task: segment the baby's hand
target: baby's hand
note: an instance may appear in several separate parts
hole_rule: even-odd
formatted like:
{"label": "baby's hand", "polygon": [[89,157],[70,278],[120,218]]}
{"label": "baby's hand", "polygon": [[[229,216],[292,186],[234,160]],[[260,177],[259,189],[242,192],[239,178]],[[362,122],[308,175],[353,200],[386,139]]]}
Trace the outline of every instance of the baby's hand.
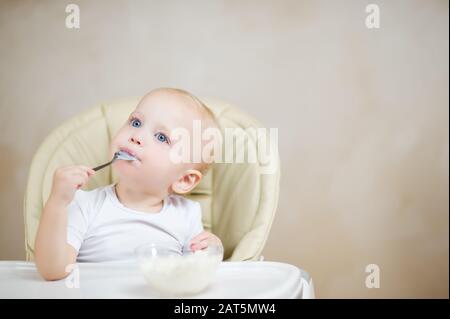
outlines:
{"label": "baby's hand", "polygon": [[88,167],[79,165],[77,166],[67,166],[58,168],[55,172],[53,177],[53,181],[51,193],[49,199],[57,203],[68,206],[73,199],[76,191],[87,183],[89,178],[95,174],[95,171]]}
{"label": "baby's hand", "polygon": [[191,250],[194,251],[202,249],[206,249],[209,245],[219,245],[223,247],[221,240],[215,235],[207,231],[204,231],[192,238],[190,245]]}

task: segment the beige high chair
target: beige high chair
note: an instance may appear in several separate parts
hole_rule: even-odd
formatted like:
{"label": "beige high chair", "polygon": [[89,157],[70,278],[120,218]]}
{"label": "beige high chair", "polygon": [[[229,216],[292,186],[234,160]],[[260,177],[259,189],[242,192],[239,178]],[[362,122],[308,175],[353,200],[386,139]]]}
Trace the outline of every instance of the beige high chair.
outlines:
{"label": "beige high chair", "polygon": [[[275,169],[269,173],[262,173],[263,163],[259,160],[253,163],[215,163],[199,184],[187,197],[199,202],[202,207],[204,228],[215,234],[222,240],[224,247],[224,259],[231,261],[258,260],[265,244],[274,218],[278,202],[280,173],[278,152],[269,152],[271,165],[275,164]],[[86,165],[92,167],[108,162],[109,144],[116,132],[125,122],[138,102],[138,98],[98,105],[85,111],[66,121],[48,135],[36,152],[31,164],[24,200],[25,244],[27,261],[33,261],[35,238],[42,209],[50,193],[54,171],[58,167],[66,165]],[[258,122],[235,107],[219,101],[204,99],[203,101],[216,116],[222,131],[226,128],[240,128],[244,129],[261,127]],[[116,177],[110,166],[99,171],[83,189],[88,190],[116,182]],[[251,143],[256,144],[255,140],[248,136]],[[239,147],[248,148],[247,143]]]}

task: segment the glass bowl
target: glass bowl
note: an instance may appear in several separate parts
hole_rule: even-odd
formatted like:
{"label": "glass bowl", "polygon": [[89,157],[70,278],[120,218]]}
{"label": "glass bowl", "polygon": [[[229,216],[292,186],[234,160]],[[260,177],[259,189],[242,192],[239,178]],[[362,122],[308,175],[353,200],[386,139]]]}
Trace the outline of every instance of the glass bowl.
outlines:
{"label": "glass bowl", "polygon": [[139,246],[135,251],[139,267],[149,285],[162,294],[170,296],[185,295],[196,294],[206,289],[213,279],[218,267],[223,259],[223,247],[219,245],[209,245],[208,248],[194,252],[190,251],[186,251],[181,255],[171,250],[166,246],[154,243]]}

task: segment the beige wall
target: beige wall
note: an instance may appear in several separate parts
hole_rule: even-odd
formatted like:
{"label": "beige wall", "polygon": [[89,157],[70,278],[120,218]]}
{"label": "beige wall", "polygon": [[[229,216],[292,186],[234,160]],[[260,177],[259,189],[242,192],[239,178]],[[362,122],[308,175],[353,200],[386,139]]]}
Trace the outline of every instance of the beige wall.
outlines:
{"label": "beige wall", "polygon": [[[448,1],[163,1],[79,1],[81,16],[81,30],[69,30],[64,27],[66,1],[0,1],[0,177],[0,259],[24,259],[22,203],[30,161],[41,141],[61,121],[101,101],[142,94],[153,87],[174,86],[187,89],[198,95],[225,99],[254,115],[269,127],[278,127],[282,168],[282,188],[278,213],[264,253],[266,259],[291,263],[307,270],[314,279],[318,297],[448,297],[449,184]],[[381,30],[370,30],[365,27],[365,4],[379,3],[381,11]],[[365,286],[365,266],[372,262],[381,266],[381,288],[368,290]]]}

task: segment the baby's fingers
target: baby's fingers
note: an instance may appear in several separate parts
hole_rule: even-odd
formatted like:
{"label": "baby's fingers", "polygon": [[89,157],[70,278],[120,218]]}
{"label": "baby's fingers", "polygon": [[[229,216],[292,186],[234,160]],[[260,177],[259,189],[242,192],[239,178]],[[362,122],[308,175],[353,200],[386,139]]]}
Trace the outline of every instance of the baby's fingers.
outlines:
{"label": "baby's fingers", "polygon": [[96,173],[92,168],[85,166],[79,165],[81,166],[78,166],[81,170],[88,174],[88,176],[91,176],[95,174]]}
{"label": "baby's fingers", "polygon": [[209,238],[211,234],[207,231],[204,231],[200,233],[199,234],[192,238],[191,242],[193,243],[202,241]]}
{"label": "baby's fingers", "polygon": [[87,172],[85,171],[74,173],[73,176],[76,187],[78,189],[87,184],[91,175]]}
{"label": "baby's fingers", "polygon": [[207,240],[203,240],[205,241],[195,242],[197,243],[192,243],[190,248],[194,251],[204,249],[208,247],[208,243]]}

